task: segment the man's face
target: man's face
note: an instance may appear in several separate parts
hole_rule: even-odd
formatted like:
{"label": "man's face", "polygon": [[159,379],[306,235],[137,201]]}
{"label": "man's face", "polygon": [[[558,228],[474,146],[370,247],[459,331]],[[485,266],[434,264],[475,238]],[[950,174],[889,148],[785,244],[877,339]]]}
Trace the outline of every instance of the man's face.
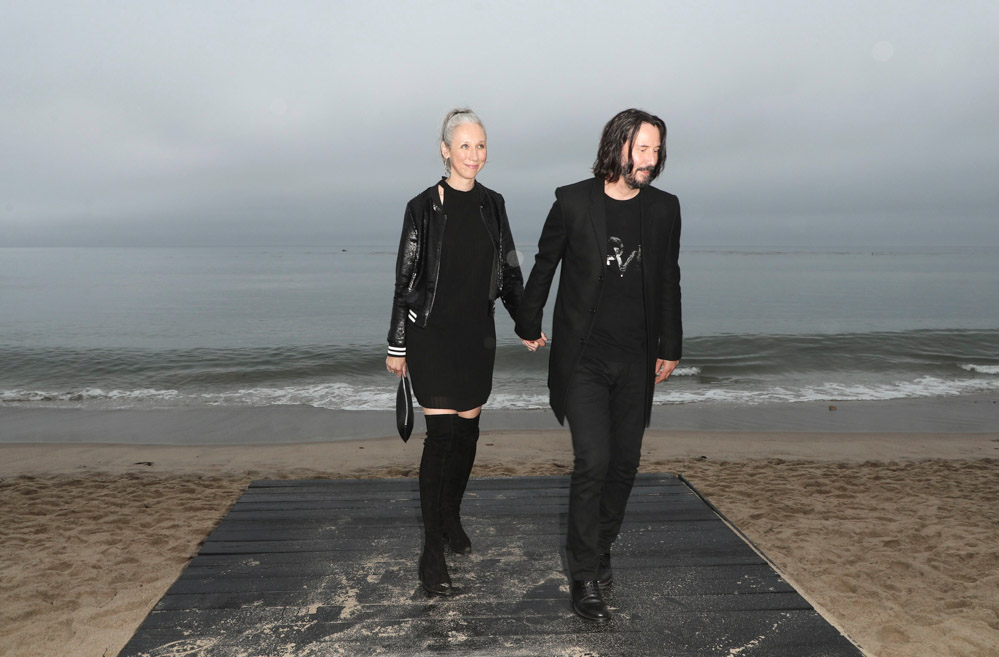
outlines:
{"label": "man's face", "polygon": [[661,140],[660,130],[649,123],[642,123],[636,136],[631,153],[632,166],[628,167],[628,146],[626,142],[622,147],[621,156],[625,182],[632,188],[639,189],[648,185],[652,179],[652,172],[658,163]]}

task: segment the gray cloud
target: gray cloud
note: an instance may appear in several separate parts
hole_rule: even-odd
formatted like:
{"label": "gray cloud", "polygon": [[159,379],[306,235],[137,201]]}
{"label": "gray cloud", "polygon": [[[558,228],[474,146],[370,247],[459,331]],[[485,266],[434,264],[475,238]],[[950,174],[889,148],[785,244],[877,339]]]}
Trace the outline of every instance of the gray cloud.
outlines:
{"label": "gray cloud", "polygon": [[526,245],[535,239],[556,187],[587,176],[603,122],[623,107],[641,106],[662,116],[669,127],[669,161],[659,185],[681,196],[687,244],[999,243],[996,215],[999,138],[990,118],[999,98],[995,37],[999,12],[991,3],[864,3],[720,2],[658,6],[627,2],[612,12],[603,3],[510,3],[444,2],[424,4],[94,2],[74,7],[40,1],[6,7],[0,42],[0,244],[287,244],[395,241],[404,203],[441,174],[436,142],[439,120],[451,105],[471,104],[483,118],[489,131],[490,161],[480,180],[506,196],[516,237]]}

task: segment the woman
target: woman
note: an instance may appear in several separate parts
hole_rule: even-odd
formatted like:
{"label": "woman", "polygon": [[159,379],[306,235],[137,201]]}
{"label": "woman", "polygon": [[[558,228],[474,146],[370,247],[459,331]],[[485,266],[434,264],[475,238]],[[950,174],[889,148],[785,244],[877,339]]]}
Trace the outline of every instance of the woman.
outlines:
{"label": "woman", "polygon": [[[419,474],[421,506],[425,532],[423,552],[418,566],[422,588],[434,595],[454,594],[444,556],[445,545],[458,555],[471,552],[471,544],[459,521],[460,503],[473,465],[479,433],[479,414],[490,393],[496,341],[493,317],[495,300],[498,296],[513,317],[523,292],[523,282],[502,196],[475,181],[487,160],[486,134],[480,119],[468,108],[449,111],[442,125],[440,147],[446,176],[407,203],[396,268],[396,279],[386,364],[388,371],[402,377],[408,370],[416,397],[423,409],[427,428]],[[543,344],[539,341],[523,341],[532,350]]]}

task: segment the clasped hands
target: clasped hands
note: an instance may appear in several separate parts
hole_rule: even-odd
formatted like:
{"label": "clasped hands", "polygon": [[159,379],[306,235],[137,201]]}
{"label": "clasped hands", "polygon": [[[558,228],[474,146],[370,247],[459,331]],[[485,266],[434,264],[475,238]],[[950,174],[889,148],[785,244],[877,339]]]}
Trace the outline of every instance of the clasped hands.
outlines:
{"label": "clasped hands", "polygon": [[541,337],[535,340],[521,340],[525,347],[527,347],[529,351],[534,352],[540,347],[546,346],[548,339],[545,333],[542,330]]}

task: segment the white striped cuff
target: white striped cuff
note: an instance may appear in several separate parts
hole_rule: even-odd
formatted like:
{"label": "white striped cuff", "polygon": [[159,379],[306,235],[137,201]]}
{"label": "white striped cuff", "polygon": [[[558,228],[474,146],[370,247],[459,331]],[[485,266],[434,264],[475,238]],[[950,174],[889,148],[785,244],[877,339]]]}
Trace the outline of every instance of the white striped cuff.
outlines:
{"label": "white striped cuff", "polygon": [[395,357],[406,357],[406,347],[404,346],[399,347],[390,345],[388,347],[388,356]]}

